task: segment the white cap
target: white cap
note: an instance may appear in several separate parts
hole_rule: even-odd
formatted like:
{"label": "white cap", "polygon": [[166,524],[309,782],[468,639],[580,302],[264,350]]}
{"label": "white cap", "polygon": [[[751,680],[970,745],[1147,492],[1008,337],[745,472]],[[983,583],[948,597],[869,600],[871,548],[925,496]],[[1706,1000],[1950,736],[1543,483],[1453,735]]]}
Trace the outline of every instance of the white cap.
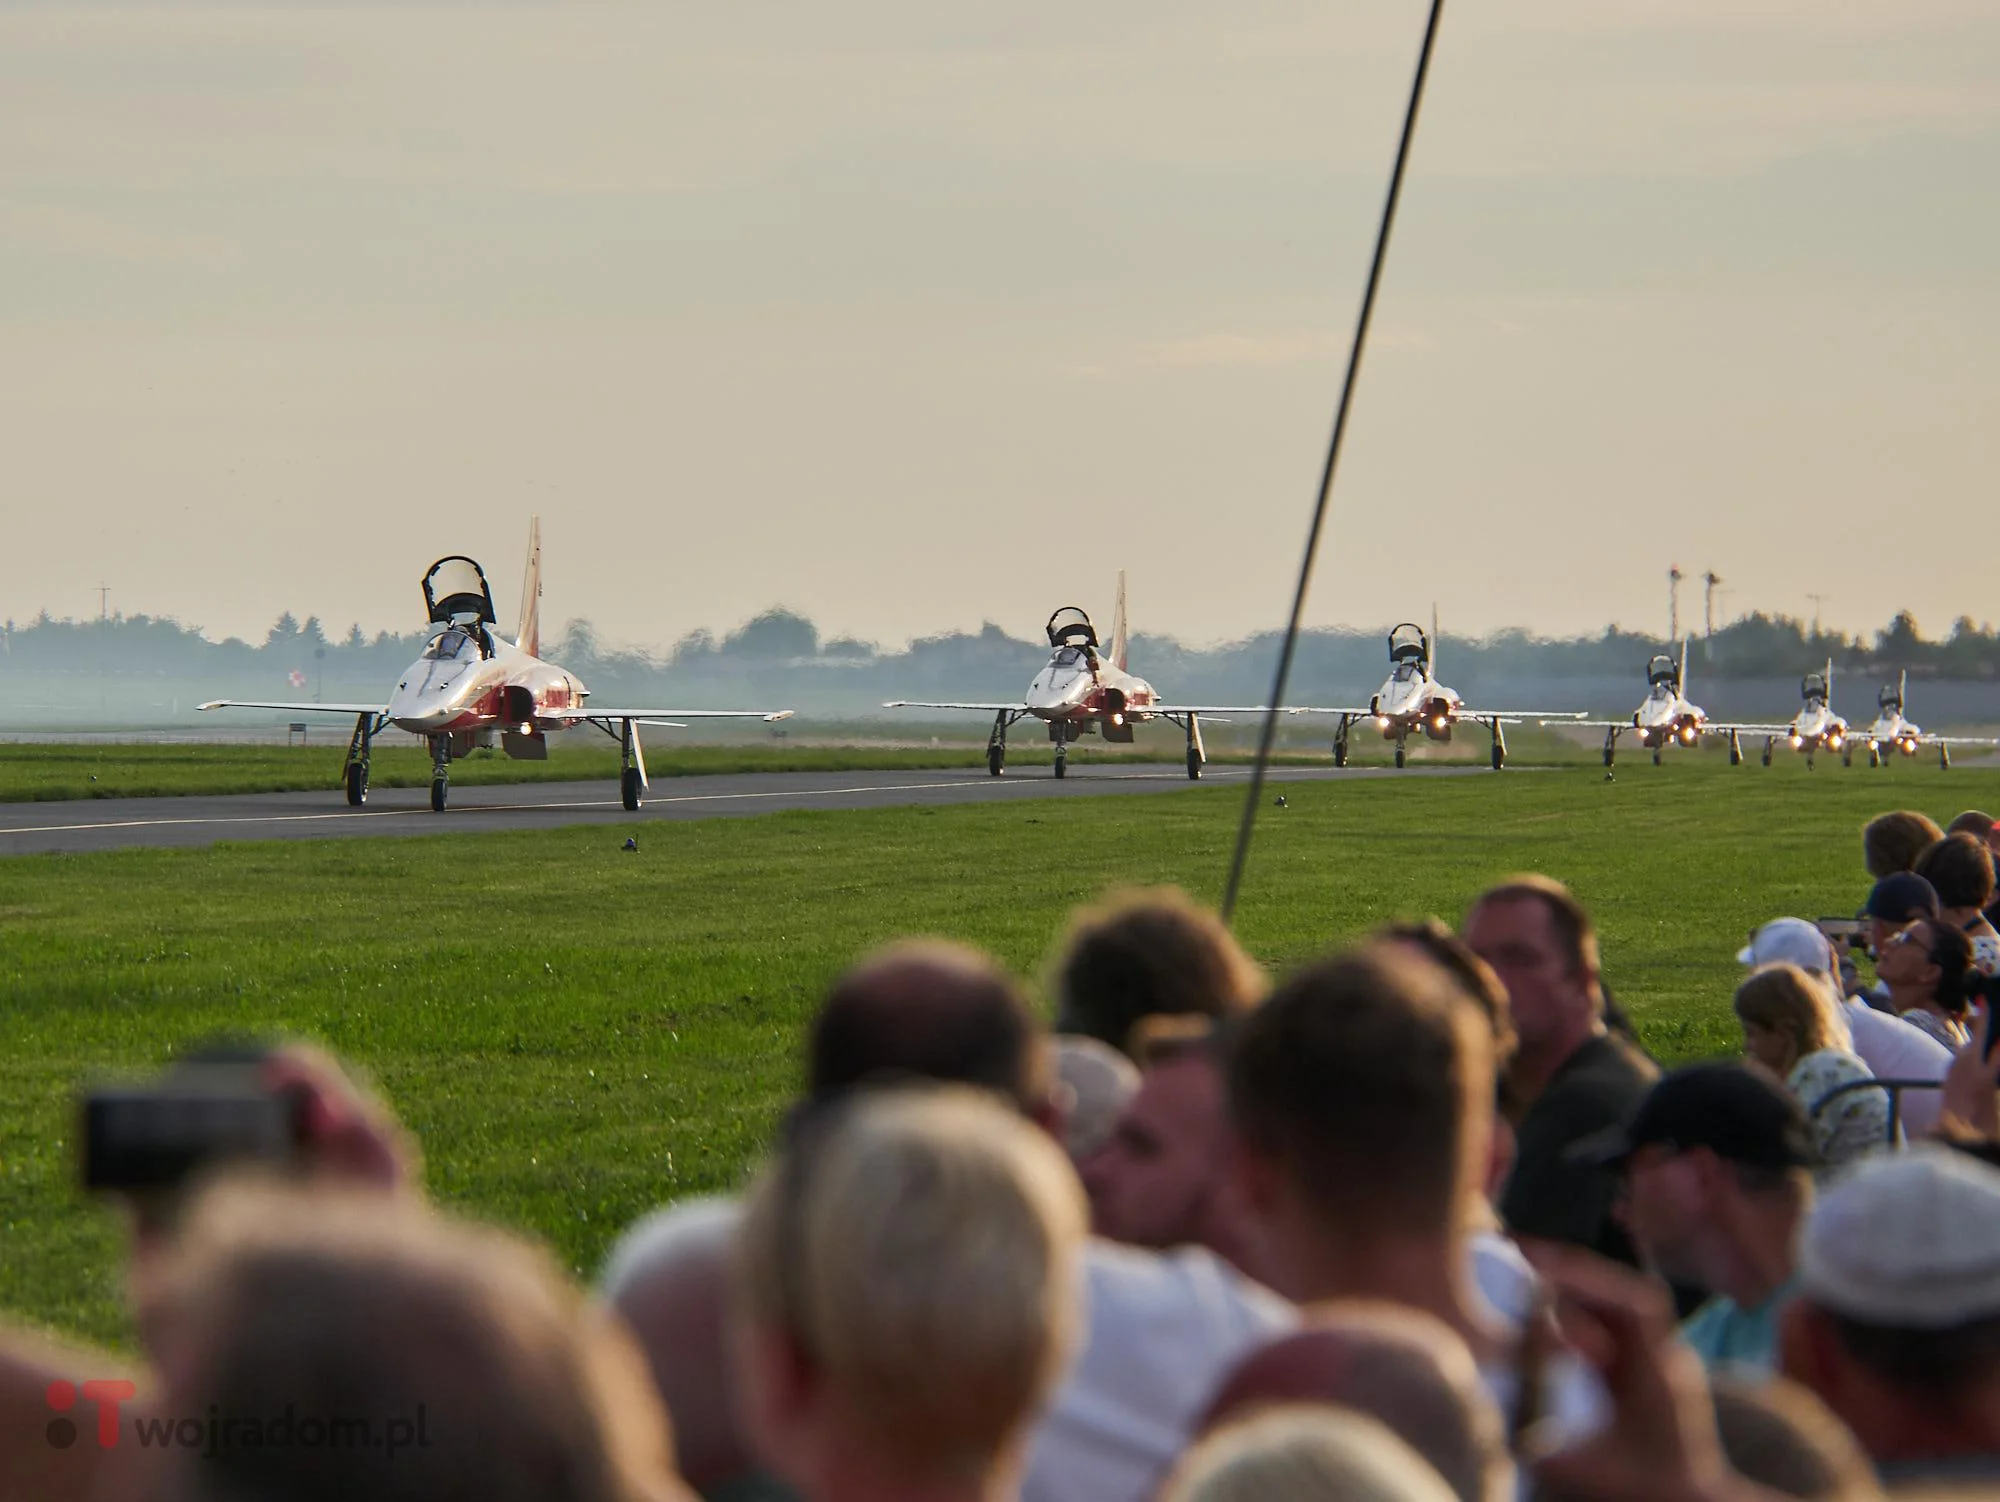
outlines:
{"label": "white cap", "polygon": [[1953,1149],[1926,1143],[1903,1152],[1873,1155],[1861,1160],[1825,1193],[1810,1216],[1801,1247],[1799,1269],[1803,1296],[1832,1312],[1873,1325],[1911,1329],[1944,1329],[2000,1315],[2000,1171]]}
{"label": "white cap", "polygon": [[1836,963],[1831,944],[1815,924],[1796,917],[1783,917],[1769,921],[1756,931],[1749,945],[1737,952],[1738,963],[1755,967],[1779,963],[1791,963],[1803,969],[1828,974],[1834,973]]}
{"label": "white cap", "polygon": [[1080,1158],[1102,1145],[1140,1087],[1140,1071],[1125,1055],[1094,1038],[1060,1033],[1055,1039],[1056,1072],[1067,1097],[1065,1146],[1073,1158]]}

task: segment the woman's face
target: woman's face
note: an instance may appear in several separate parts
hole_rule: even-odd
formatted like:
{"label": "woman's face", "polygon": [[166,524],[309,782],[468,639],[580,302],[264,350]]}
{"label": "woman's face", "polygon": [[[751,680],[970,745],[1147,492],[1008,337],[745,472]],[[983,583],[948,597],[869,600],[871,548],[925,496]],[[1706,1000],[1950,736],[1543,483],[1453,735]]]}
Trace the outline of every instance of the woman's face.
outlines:
{"label": "woman's face", "polygon": [[1746,1057],[1762,1065],[1782,1078],[1796,1061],[1797,1050],[1791,1039],[1785,1033],[1745,1020],[1742,1024],[1744,1036],[1744,1050]]}
{"label": "woman's face", "polygon": [[1927,983],[1934,987],[1940,971],[1929,956],[1935,941],[1928,921],[1920,920],[1889,936],[1878,953],[1876,968],[1880,980],[1903,989],[1923,989]]}

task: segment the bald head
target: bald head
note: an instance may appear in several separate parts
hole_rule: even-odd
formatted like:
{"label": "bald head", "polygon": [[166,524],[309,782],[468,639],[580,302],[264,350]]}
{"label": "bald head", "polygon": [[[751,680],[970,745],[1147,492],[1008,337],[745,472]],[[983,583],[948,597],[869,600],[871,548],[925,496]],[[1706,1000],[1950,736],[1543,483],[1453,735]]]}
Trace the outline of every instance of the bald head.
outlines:
{"label": "bald head", "polygon": [[735,1201],[717,1198],[686,1200],[641,1220],[624,1234],[608,1258],[600,1283],[601,1296],[624,1319],[638,1341],[672,1419],[679,1462],[688,1482],[702,1490],[736,1480],[756,1468],[735,1403],[733,1357],[724,1318],[741,1207]]}
{"label": "bald head", "polygon": [[1507,1494],[1512,1479],[1499,1416],[1484,1392],[1474,1360],[1462,1339],[1442,1322],[1412,1310],[1392,1306],[1352,1304],[1327,1308],[1309,1327],[1256,1351],[1234,1370],[1209,1408],[1204,1429],[1239,1421],[1264,1408],[1301,1403],[1328,1404],[1371,1415],[1431,1462],[1461,1502],[1488,1502]]}
{"label": "bald head", "polygon": [[808,1046],[808,1093],[817,1097],[872,1083],[919,1080],[975,1085],[1001,1095],[1025,1115],[1041,1118],[1048,1111],[1051,1068],[1046,1034],[1015,981],[992,958],[966,946],[930,941],[894,945],[865,959],[835,982],[813,1025]]}

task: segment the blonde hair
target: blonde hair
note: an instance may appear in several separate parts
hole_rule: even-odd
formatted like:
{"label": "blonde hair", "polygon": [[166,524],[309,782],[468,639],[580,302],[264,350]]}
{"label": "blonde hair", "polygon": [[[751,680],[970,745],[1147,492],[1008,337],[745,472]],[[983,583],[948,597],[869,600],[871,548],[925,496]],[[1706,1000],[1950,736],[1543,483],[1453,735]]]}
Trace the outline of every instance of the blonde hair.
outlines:
{"label": "blonde hair", "polygon": [[[162,1495],[178,1499],[295,1494],[306,1480],[382,1502],[408,1502],[449,1493],[520,1502],[559,1493],[578,1502],[619,1502],[690,1497],[674,1482],[668,1425],[641,1354],[620,1322],[586,1298],[546,1251],[499,1230],[449,1218],[412,1197],[239,1179],[223,1181],[200,1198],[147,1295],[144,1313],[151,1341],[182,1354],[166,1398],[169,1413],[234,1415],[254,1427],[292,1413],[328,1424],[327,1446],[269,1447],[229,1441],[183,1467],[177,1459]],[[338,1443],[340,1426],[367,1425],[388,1436],[420,1415],[428,1439],[401,1451]]]}
{"label": "blonde hair", "polygon": [[1345,1409],[1324,1405],[1299,1405],[1265,1410],[1251,1419],[1219,1429],[1186,1453],[1161,1494],[1161,1502],[1457,1502],[1452,1490],[1429,1464],[1378,1420]]}
{"label": "blonde hair", "polygon": [[1089,1223],[1081,1186],[1054,1141],[985,1095],[963,1087],[868,1090],[801,1122],[790,1147],[764,1170],[749,1194],[739,1246],[739,1296],[751,1325],[780,1333],[841,1402],[869,1441],[907,1470],[940,1476],[992,1465],[1016,1439],[1051,1389],[1072,1344],[1079,1313],[1079,1262]]}
{"label": "blonde hair", "polygon": [[1788,962],[1761,966],[1740,984],[1732,1001],[1738,1020],[1788,1036],[1796,1050],[1794,1061],[1826,1049],[1852,1050],[1851,1033],[1827,982]]}

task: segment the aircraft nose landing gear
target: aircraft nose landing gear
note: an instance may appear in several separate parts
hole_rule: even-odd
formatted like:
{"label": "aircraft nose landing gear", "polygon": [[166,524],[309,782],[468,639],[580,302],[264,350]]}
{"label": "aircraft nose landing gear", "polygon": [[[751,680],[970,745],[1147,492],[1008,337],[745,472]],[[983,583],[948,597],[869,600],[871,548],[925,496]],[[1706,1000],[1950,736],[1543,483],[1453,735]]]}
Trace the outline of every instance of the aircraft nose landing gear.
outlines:
{"label": "aircraft nose landing gear", "polygon": [[434,812],[444,812],[448,801],[449,765],[451,757],[450,737],[444,735],[430,736],[433,766],[430,794],[430,805]]}

